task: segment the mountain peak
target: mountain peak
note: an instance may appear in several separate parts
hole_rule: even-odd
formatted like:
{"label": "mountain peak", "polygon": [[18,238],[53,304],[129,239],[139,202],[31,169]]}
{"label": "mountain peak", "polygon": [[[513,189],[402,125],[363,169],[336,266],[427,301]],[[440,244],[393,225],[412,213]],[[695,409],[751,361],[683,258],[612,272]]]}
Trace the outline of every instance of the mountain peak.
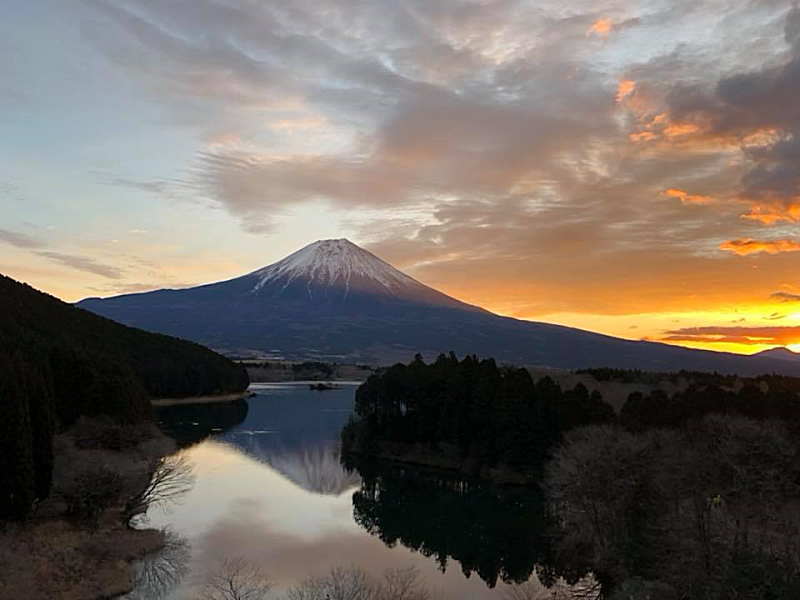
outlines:
{"label": "mountain peak", "polygon": [[795,360],[800,361],[800,353],[795,352],[785,347],[776,347],[756,353],[755,356],[762,356],[782,359],[785,360]]}
{"label": "mountain peak", "polygon": [[312,285],[337,286],[348,288],[357,283],[362,287],[367,281],[390,292],[398,288],[420,284],[373,254],[344,238],[319,240],[308,245],[279,261],[256,271],[251,274],[257,281],[252,291],[256,291],[273,282],[281,281],[287,285],[298,278]]}

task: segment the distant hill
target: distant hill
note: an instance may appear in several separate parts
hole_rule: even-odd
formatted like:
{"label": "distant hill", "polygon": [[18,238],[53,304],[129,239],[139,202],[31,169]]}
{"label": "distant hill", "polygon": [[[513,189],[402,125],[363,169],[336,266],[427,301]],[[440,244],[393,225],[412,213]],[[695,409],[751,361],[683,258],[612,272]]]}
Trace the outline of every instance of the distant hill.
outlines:
{"label": "distant hill", "polygon": [[248,379],[243,367],[198,344],[125,326],[68,304],[0,274],[0,436],[0,518],[25,516],[35,498],[45,498],[49,492],[53,466],[53,434],[83,416],[106,416],[121,422],[135,422],[151,418],[150,396],[178,397],[239,391],[247,387]]}
{"label": "distant hill", "polygon": [[800,363],[800,353],[796,353],[789,349],[784,347],[774,348],[762,351],[754,355],[754,356],[774,359],[792,361]]}
{"label": "distant hill", "polygon": [[249,383],[244,368],[221,355],[199,344],[174,337],[147,332],[120,324],[64,302],[0,274],[0,347],[12,350],[25,346],[35,347],[40,351],[62,352],[66,347],[88,355],[104,363],[114,363],[129,369],[150,397],[183,397],[234,392],[246,389]]}
{"label": "distant hill", "polygon": [[194,340],[229,354],[245,355],[249,352],[288,359],[384,364],[409,360],[417,351],[429,358],[444,353],[493,355],[499,362],[570,369],[604,367],[658,371],[699,370],[750,375],[765,373],[800,374],[800,364],[767,355],[754,357],[692,349],[645,341],[626,340],[563,326],[503,317],[454,299],[411,278],[369,252],[346,240],[318,240],[276,263],[235,279],[186,289],[166,289],[107,298],[88,298],[77,305],[126,324]]}

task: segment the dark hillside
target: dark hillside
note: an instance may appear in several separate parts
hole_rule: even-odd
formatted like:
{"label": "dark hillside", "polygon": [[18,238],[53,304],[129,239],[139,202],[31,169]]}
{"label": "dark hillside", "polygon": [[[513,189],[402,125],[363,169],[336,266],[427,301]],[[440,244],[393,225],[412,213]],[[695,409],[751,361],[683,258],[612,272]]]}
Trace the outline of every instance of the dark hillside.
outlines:
{"label": "dark hillside", "polygon": [[150,397],[167,396],[180,397],[241,391],[247,387],[248,379],[244,368],[197,344],[166,336],[137,330],[87,312],[4,276],[0,275],[0,456],[0,519],[25,516],[36,498],[45,498],[49,493],[53,463],[52,437],[56,431],[73,423],[81,416],[104,416],[123,423],[142,421],[151,418]]}
{"label": "dark hillside", "polygon": [[79,354],[101,363],[126,363],[151,397],[182,397],[226,393],[245,390],[249,382],[244,368],[201,345],[169,336],[151,333],[123,325],[70,305],[30,287],[0,275],[0,348],[18,349],[22,347]]}

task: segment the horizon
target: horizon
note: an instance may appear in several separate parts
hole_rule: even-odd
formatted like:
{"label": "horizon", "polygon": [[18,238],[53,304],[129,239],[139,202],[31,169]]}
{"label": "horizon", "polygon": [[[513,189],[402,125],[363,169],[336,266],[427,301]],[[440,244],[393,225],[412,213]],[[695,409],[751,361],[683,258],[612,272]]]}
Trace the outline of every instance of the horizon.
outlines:
{"label": "horizon", "polygon": [[565,8],[562,3],[443,1],[403,4],[373,0],[355,6],[330,0],[294,2],[292,8],[239,2],[148,3],[141,0],[44,2],[12,2],[0,29],[6,54],[0,103],[9,121],[0,170],[0,272],[68,301],[156,289],[189,287],[234,278],[270,265],[315,240],[347,238],[427,286],[500,315],[579,328],[618,337],[747,354],[781,346],[800,352],[800,283],[797,279],[800,211],[800,116],[794,100],[800,90],[800,9],[792,2],[604,2],[592,10]]}

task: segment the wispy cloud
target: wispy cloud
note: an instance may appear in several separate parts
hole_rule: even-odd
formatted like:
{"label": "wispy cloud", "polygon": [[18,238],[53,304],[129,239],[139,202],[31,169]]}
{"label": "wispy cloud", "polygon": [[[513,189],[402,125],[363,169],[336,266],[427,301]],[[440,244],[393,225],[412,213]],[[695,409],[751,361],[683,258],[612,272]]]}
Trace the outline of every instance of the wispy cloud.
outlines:
{"label": "wispy cloud", "polygon": [[800,294],[791,293],[787,292],[779,291],[781,292],[775,292],[770,295],[771,298],[778,300],[782,302],[800,302]]}
{"label": "wispy cloud", "polygon": [[665,336],[660,339],[664,341],[704,343],[714,344],[715,343],[755,345],[787,345],[800,342],[800,326],[770,326],[762,327],[730,326],[724,327],[708,326],[706,327],[691,327],[672,330],[665,332]]}
{"label": "wispy cloud", "polygon": [[111,279],[121,279],[123,276],[123,270],[114,266],[102,264],[89,257],[63,253],[59,252],[42,250],[36,252],[37,255],[72,268]]}
{"label": "wispy cloud", "polygon": [[720,249],[742,256],[761,253],[774,254],[800,251],[800,241],[788,239],[768,240],[757,240],[749,238],[726,241],[720,244]]}
{"label": "wispy cloud", "polygon": [[26,234],[4,229],[0,229],[0,241],[20,248],[27,249],[40,248],[45,246],[45,244],[39,240]]}

